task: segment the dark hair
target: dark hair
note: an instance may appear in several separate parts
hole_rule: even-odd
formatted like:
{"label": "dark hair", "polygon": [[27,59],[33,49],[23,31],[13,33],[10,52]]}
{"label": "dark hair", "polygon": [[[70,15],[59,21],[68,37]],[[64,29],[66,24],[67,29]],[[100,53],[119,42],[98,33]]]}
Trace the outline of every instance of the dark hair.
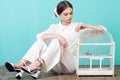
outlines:
{"label": "dark hair", "polygon": [[73,7],[71,3],[65,0],[63,2],[62,0],[59,4],[58,2],[57,9],[58,10],[56,10],[59,16],[66,8],[68,8],[69,7],[73,9]]}

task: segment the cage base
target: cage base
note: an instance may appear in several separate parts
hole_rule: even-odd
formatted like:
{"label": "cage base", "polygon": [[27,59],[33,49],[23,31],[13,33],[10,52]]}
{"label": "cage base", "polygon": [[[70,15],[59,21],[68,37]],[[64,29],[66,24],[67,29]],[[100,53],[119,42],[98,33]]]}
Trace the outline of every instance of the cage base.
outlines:
{"label": "cage base", "polygon": [[84,75],[110,75],[114,76],[114,70],[104,69],[80,69],[76,71],[77,76]]}

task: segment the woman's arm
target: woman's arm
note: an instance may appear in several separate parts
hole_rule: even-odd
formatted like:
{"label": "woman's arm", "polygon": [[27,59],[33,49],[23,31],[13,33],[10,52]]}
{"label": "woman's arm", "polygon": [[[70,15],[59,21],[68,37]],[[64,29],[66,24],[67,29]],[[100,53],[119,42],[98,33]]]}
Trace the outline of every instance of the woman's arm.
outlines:
{"label": "woman's arm", "polygon": [[78,32],[79,32],[79,30],[87,28],[89,28],[97,30],[104,30],[104,28],[100,26],[89,25],[85,24],[80,24],[76,27],[75,31]]}
{"label": "woman's arm", "polygon": [[50,40],[56,38],[57,38],[55,34],[47,33],[46,33],[42,35],[41,38],[42,40],[47,41],[45,40]]}
{"label": "woman's arm", "polygon": [[61,45],[65,48],[68,46],[67,43],[66,39],[62,36],[58,34],[54,34],[46,33],[47,34],[43,34],[41,37],[42,40],[47,41],[45,40],[50,40],[56,38],[59,40]]}

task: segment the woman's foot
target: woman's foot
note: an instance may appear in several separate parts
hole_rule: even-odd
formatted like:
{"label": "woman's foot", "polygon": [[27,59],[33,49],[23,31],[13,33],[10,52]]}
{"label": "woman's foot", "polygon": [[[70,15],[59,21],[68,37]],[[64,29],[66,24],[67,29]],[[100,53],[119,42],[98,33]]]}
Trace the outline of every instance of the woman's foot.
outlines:
{"label": "woman's foot", "polygon": [[40,61],[36,60],[38,61],[35,61],[29,65],[25,67],[22,67],[21,69],[26,72],[31,74],[32,73],[36,73],[36,72],[41,70],[41,68],[43,61],[42,60]]}
{"label": "woman's foot", "polygon": [[5,63],[5,67],[6,67],[8,71],[13,72],[20,72],[22,66],[26,66],[26,65],[25,61],[22,61],[16,64],[10,63],[12,62],[7,62]]}
{"label": "woman's foot", "polygon": [[13,72],[20,72],[20,68],[15,68],[14,64],[10,62],[6,62],[5,64],[5,68],[6,67],[8,71]]}

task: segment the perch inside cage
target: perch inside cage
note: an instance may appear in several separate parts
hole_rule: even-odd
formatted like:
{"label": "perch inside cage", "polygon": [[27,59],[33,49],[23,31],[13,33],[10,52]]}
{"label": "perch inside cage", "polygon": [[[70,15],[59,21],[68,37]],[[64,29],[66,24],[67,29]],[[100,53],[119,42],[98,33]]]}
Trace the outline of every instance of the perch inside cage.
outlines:
{"label": "perch inside cage", "polygon": [[114,77],[114,58],[115,48],[115,44],[111,35],[108,31],[102,31],[87,29],[89,30],[85,30],[81,32],[80,41],[78,41],[77,50],[77,59],[76,74],[79,75],[113,75]]}

